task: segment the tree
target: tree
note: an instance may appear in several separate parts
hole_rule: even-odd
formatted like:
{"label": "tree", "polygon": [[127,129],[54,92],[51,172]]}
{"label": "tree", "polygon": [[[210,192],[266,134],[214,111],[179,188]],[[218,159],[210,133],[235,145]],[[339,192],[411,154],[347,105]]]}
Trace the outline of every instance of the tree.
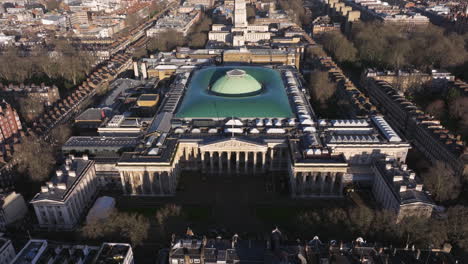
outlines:
{"label": "tree", "polygon": [[156,216],[156,220],[162,233],[167,236],[171,234],[175,230],[181,230],[187,226],[187,221],[186,216],[181,207],[177,205],[173,204],[168,204],[157,211]]}
{"label": "tree", "polygon": [[18,103],[19,107],[19,111],[21,115],[26,121],[30,122],[36,119],[39,115],[43,113],[45,106],[44,108],[44,103],[36,97],[21,97]]}
{"label": "tree", "polygon": [[427,172],[423,173],[422,177],[425,187],[429,190],[436,201],[442,202],[455,199],[458,197],[461,191],[461,183],[459,178],[457,178],[453,170],[445,163],[441,161],[436,161],[434,164]]}
{"label": "tree", "polygon": [[348,213],[348,221],[345,222],[349,225],[348,227],[351,231],[357,235],[365,235],[369,233],[372,224],[374,219],[374,214],[370,208],[363,206],[359,206],[361,207],[352,208]]}
{"label": "tree", "polygon": [[188,45],[192,48],[204,48],[207,41],[207,35],[204,33],[199,32],[199,33],[192,34],[190,37]]}
{"label": "tree", "polygon": [[163,10],[167,7],[167,1],[164,0],[162,1],[153,0],[151,3],[151,4],[149,7],[150,17],[152,17],[157,14]]}
{"label": "tree", "polygon": [[60,146],[64,144],[71,136],[72,134],[72,130],[69,125],[65,124],[61,124],[61,125],[55,127],[51,132],[51,134],[50,134],[53,141],[56,146]]}
{"label": "tree", "polygon": [[323,40],[322,40],[324,48],[329,52],[340,62],[355,62],[357,54],[357,50],[351,42],[339,32],[328,32],[323,35]]}
{"label": "tree", "polygon": [[164,52],[170,51],[176,48],[176,47],[184,45],[185,41],[184,37],[182,33],[171,29],[164,31],[149,39],[148,48],[151,52],[157,51]]}
{"label": "tree", "polygon": [[404,241],[405,245],[411,246],[412,245],[416,245],[422,247],[439,247],[447,239],[445,230],[439,221],[434,220],[415,216],[403,218],[399,223],[399,228],[395,231],[397,231],[401,241]]}
{"label": "tree", "polygon": [[452,244],[456,245],[465,251],[468,250],[468,226],[466,223],[466,219],[468,219],[468,208],[460,205],[458,205],[448,208],[447,213],[446,224],[448,235],[449,240]]}
{"label": "tree", "polygon": [[444,101],[440,99],[437,99],[433,101],[425,108],[426,112],[437,118],[441,118],[443,116],[445,109],[445,103]]}
{"label": "tree", "polygon": [[327,56],[327,55],[323,49],[320,46],[316,45],[314,46],[310,46],[306,49],[307,57],[310,58],[315,59],[313,58],[323,57]]}
{"label": "tree", "polygon": [[125,25],[128,27],[133,28],[139,25],[141,21],[141,17],[136,13],[131,13],[133,14],[127,14],[127,16],[125,20]]}
{"label": "tree", "polygon": [[13,162],[18,165],[18,170],[22,173],[27,174],[32,181],[36,181],[38,182],[46,180],[55,164],[55,160],[53,150],[44,142],[40,139],[36,137],[31,135],[32,136],[23,137],[20,144],[15,147],[13,158]]}
{"label": "tree", "polygon": [[75,85],[78,83],[78,80],[83,78],[90,72],[91,68],[95,61],[93,56],[89,53],[81,50],[77,47],[72,45],[72,43],[66,40],[57,40],[55,43],[55,51],[59,53],[58,63],[61,69],[59,72],[62,77],[70,81]]}
{"label": "tree", "polygon": [[114,211],[107,218],[93,221],[85,224],[81,231],[84,236],[91,239],[102,238],[114,241],[130,241],[133,246],[141,245],[143,241],[147,239],[150,225],[149,220],[145,217],[139,214]]}
{"label": "tree", "polygon": [[468,113],[468,97],[461,96],[457,98],[456,98],[450,102],[449,111],[451,117],[457,119],[459,119],[463,117],[464,115]]}
{"label": "tree", "polygon": [[304,7],[304,1],[302,0],[279,0],[278,2],[280,7],[288,14],[293,22],[299,25],[305,24],[303,25],[305,25],[309,24],[311,20],[310,16],[306,13],[306,9]]}
{"label": "tree", "polygon": [[328,72],[315,70],[310,74],[309,88],[311,92],[313,99],[323,105],[327,103],[325,102],[332,97],[335,93],[336,89],[336,84],[330,81],[328,77]]}

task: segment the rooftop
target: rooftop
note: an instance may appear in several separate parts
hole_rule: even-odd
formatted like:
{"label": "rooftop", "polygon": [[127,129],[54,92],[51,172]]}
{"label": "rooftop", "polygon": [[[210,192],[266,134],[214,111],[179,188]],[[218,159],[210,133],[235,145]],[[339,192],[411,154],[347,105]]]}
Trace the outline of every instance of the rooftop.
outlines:
{"label": "rooftop", "polygon": [[63,201],[66,197],[69,192],[74,186],[81,178],[92,165],[93,161],[88,160],[87,159],[67,159],[66,164],[61,167],[46,185],[41,187],[41,192],[35,195],[31,202],[36,202],[42,200],[52,200]]}
{"label": "rooftop", "polygon": [[48,244],[46,240],[30,240],[25,246],[17,255],[10,264],[29,264],[34,262],[32,261],[36,261],[45,250],[46,249]]}
{"label": "rooftop", "polygon": [[209,90],[219,96],[240,97],[247,96],[259,93],[262,89],[262,85],[254,78],[243,70],[236,69],[228,71],[224,76],[215,81],[215,82]]}
{"label": "rooftop", "polygon": [[129,244],[117,243],[104,243],[99,251],[95,261],[94,264],[121,264],[125,263],[125,260],[129,254],[130,253],[131,255],[131,247]]}
{"label": "rooftop", "polygon": [[[293,116],[292,112],[281,77],[278,71],[269,68],[242,66],[240,67],[210,67],[197,71],[192,77],[182,102],[176,114],[176,118],[214,118],[239,117],[243,118],[270,117],[288,118]],[[228,72],[234,73],[229,76]],[[212,91],[217,93],[210,92],[210,86]],[[236,94],[241,96],[231,96]]]}

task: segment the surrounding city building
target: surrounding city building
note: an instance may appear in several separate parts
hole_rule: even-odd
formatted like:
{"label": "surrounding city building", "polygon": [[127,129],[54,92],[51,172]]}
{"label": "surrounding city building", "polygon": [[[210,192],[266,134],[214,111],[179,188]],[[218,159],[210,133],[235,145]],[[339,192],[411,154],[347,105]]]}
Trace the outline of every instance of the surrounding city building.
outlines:
{"label": "surrounding city building", "polygon": [[320,16],[315,19],[312,24],[312,36],[316,38],[318,38],[323,34],[327,32],[339,32],[341,31],[341,27],[340,23],[335,22],[335,23],[332,22],[330,17],[328,16]]}
{"label": "surrounding city building", "polygon": [[14,108],[4,100],[0,102],[0,147],[4,148],[2,147],[9,141],[19,138],[22,129],[22,125],[20,120],[18,114]]}
{"label": "surrounding city building", "polygon": [[69,230],[75,228],[81,218],[85,215],[92,204],[96,196],[98,188],[98,184],[96,176],[95,162],[90,160],[85,156],[78,158],[70,156],[63,167],[56,171],[56,175],[41,188],[41,192],[35,195],[30,203],[33,205],[39,225],[39,227],[48,229]]}
{"label": "surrounding city building", "polygon": [[440,121],[433,118],[426,114],[416,106],[405,98],[402,93],[395,89],[385,81],[381,81],[371,78],[367,78],[364,86],[368,95],[373,103],[374,103],[392,126],[407,139],[412,141],[414,145],[430,162],[441,161],[446,162],[456,175],[463,175],[467,173],[468,165],[468,159],[466,149],[463,142],[460,137],[452,134],[441,125]]}
{"label": "surrounding city building", "polygon": [[11,225],[23,219],[26,215],[28,210],[24,199],[22,195],[15,192],[9,192],[11,193],[0,194],[0,231],[6,231],[7,226]]}
{"label": "surrounding city building", "polygon": [[15,257],[16,255],[13,245],[9,239],[2,237],[0,237],[0,264],[10,264]]}
{"label": "surrounding city building", "polygon": [[164,17],[158,20],[154,26],[146,31],[147,37],[156,37],[160,33],[169,30],[174,30],[183,34],[183,36],[187,36],[191,27],[200,20],[201,15],[201,11],[197,10],[190,13],[179,13],[175,12],[172,14]]}
{"label": "surrounding city building", "polygon": [[129,264],[134,264],[134,258],[132,248],[130,244],[120,243],[103,243],[98,252],[94,262],[91,262],[97,264],[106,263]]}
{"label": "surrounding city building", "polygon": [[[416,12],[406,10],[394,5],[390,5],[386,2],[384,2],[377,0],[353,0],[347,2],[350,6],[360,11],[361,11],[361,18],[364,20],[372,20],[376,19],[385,23],[391,23],[408,26],[415,26],[426,25],[430,23],[429,18]],[[330,1],[340,1],[338,0],[327,0]]]}
{"label": "surrounding city building", "polygon": [[48,244],[46,240],[40,240],[32,239],[28,241],[28,242],[19,252],[16,256],[11,263],[12,264],[21,264],[26,263],[35,264],[40,263],[41,256],[45,253],[48,246]]}
{"label": "surrounding city building", "polygon": [[415,216],[425,218],[431,217],[433,209],[435,206],[428,193],[423,190],[423,184],[416,178],[416,174],[412,171],[408,169],[406,164],[402,164],[399,162],[388,158],[385,160],[375,161],[372,167],[375,175],[372,191],[377,202],[381,204],[383,209],[389,210],[395,212],[397,215],[399,220],[409,216]]}
{"label": "surrounding city building", "polygon": [[229,25],[213,24],[211,30],[208,34],[209,45],[216,45],[215,42],[221,45],[225,45],[228,43],[235,47],[241,47],[250,43],[254,45],[257,43],[271,40],[272,33],[269,30],[269,25],[253,24],[249,24],[247,20],[247,9],[245,0],[234,0],[234,10],[233,25]]}
{"label": "surrounding city building", "polygon": [[43,82],[39,85],[32,84],[30,85],[23,85],[25,84],[15,85],[14,84],[4,85],[0,84],[0,95],[1,95],[7,98],[11,98],[14,100],[18,100],[21,98],[32,98],[38,101],[42,102],[47,105],[51,105],[60,99],[59,90],[55,85],[51,86],[46,86]]}
{"label": "surrounding city building", "polygon": [[231,239],[198,237],[189,229],[186,236],[173,238],[169,252],[169,264],[195,263],[205,264],[214,263],[270,263],[274,264],[285,263],[297,264],[312,263],[341,263],[345,264],[358,263],[411,263],[418,264],[429,263],[434,264],[439,263],[456,264],[456,260],[450,255],[451,246],[447,244],[442,248],[426,249],[385,247],[380,243],[369,243],[359,236],[355,241],[346,242],[334,240],[327,242],[322,242],[318,236],[306,241],[296,240],[288,240],[277,227],[266,240],[244,240],[236,233]]}
{"label": "surrounding city building", "polygon": [[10,264],[27,264],[54,263],[92,264],[134,264],[132,247],[128,244],[120,243],[104,243],[100,246],[94,246],[75,244],[61,244],[57,242],[35,239],[31,239],[27,243],[16,256]]}

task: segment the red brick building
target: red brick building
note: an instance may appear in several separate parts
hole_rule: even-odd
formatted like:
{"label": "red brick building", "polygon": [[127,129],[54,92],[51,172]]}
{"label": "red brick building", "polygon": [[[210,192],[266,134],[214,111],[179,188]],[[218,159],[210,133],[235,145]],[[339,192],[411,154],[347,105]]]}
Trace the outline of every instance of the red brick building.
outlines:
{"label": "red brick building", "polygon": [[19,135],[22,128],[20,120],[18,115],[15,109],[9,104],[4,101],[0,102],[0,146],[5,144],[5,141]]}

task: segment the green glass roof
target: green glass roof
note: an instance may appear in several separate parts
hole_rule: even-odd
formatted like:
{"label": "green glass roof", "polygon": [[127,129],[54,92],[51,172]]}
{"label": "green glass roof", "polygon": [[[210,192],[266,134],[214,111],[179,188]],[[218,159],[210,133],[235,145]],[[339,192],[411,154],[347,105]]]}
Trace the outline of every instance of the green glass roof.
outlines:
{"label": "green glass roof", "polygon": [[248,74],[243,70],[238,69],[234,69],[229,71],[222,77],[215,81],[210,90],[211,91],[220,95],[236,95],[240,96],[245,95],[251,95],[252,93],[261,92],[262,86],[255,78]]}
{"label": "green glass roof", "polygon": [[[211,67],[202,69],[193,73],[188,88],[180,105],[175,115],[176,118],[225,118],[229,117],[250,118],[290,118],[294,116],[279,72],[273,69],[261,67],[241,66],[236,67]],[[226,74],[231,71],[231,75],[239,75],[234,78]]]}

